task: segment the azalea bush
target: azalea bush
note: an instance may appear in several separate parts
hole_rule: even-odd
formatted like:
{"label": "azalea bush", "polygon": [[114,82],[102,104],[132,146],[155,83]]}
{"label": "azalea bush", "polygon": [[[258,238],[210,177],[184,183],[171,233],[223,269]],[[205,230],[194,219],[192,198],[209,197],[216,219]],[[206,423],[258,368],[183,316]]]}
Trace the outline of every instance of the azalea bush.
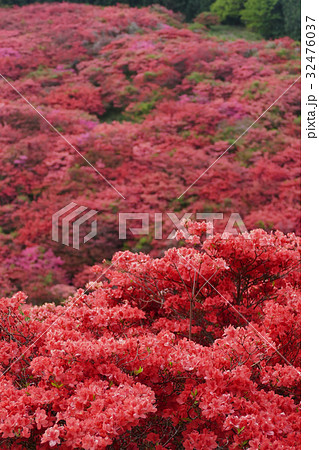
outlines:
{"label": "azalea bush", "polygon": [[178,232],[179,245],[166,251],[160,259],[141,253],[119,252],[114,255],[111,267],[101,263],[93,267],[92,282],[59,305],[48,303],[41,306],[31,306],[22,292],[1,300],[0,307],[0,426],[1,448],[153,449],[293,449],[300,448],[300,239],[293,234],[269,233],[260,229],[238,236],[215,236],[206,240],[206,224],[189,221],[185,225],[187,232]]}

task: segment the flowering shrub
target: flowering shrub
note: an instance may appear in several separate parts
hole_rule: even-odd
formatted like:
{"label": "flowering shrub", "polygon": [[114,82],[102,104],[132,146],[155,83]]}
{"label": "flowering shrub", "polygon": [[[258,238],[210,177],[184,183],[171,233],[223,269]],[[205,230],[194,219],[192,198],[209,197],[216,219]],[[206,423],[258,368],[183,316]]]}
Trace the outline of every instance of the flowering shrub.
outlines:
{"label": "flowering shrub", "polygon": [[80,289],[62,305],[49,304],[34,306],[25,303],[26,296],[20,292],[0,302],[1,373],[0,384],[0,426],[1,448],[147,449],[258,449],[277,448],[286,450],[300,448],[300,283],[299,276],[300,240],[297,236],[255,230],[244,236],[232,236],[226,240],[219,235],[205,240],[203,225],[187,221],[188,244],[167,250],[162,258],[155,259],[142,253],[119,252],[113,256],[113,265],[107,272],[103,265],[93,266],[97,282],[91,283],[86,291]]}
{"label": "flowering shrub", "polygon": [[206,26],[210,26],[219,24],[220,20],[219,19],[216,15],[214,15],[209,12],[203,12],[199,14],[194,20],[196,22]]}

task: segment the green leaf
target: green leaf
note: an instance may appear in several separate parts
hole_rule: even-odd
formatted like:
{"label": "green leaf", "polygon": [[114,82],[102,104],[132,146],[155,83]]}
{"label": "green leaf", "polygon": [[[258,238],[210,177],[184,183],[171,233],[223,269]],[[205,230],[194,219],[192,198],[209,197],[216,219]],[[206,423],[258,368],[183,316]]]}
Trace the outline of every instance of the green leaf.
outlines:
{"label": "green leaf", "polygon": [[191,394],[194,398],[196,397],[198,392],[196,388],[193,393],[192,391]]}
{"label": "green leaf", "polygon": [[63,383],[59,384],[59,383],[53,381],[52,383],[51,381],[51,385],[59,389],[62,387],[63,387]]}
{"label": "green leaf", "polygon": [[138,375],[143,372],[143,369],[140,365],[139,369],[135,369],[134,372],[135,375]]}

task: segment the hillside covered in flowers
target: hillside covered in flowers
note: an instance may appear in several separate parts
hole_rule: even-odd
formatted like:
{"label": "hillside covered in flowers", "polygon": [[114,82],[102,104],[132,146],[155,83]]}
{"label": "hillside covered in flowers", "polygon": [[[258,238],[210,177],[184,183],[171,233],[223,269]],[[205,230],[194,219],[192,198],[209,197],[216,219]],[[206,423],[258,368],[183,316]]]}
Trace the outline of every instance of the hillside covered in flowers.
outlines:
{"label": "hillside covered in flowers", "polygon": [[[90,279],[90,265],[112,257],[116,250],[134,249],[159,256],[173,242],[154,240],[154,233],[140,237],[128,236],[127,242],[118,239],[117,217],[120,212],[172,212],[181,218],[185,212],[223,212],[226,219],[216,222],[217,231],[222,231],[232,211],[241,215],[248,230],[256,228],[300,234],[300,141],[300,91],[298,82],[284,95],[269,110],[190,190],[180,196],[299,76],[299,43],[287,38],[270,41],[219,37],[214,35],[214,27],[195,27],[181,21],[181,17],[157,6],[139,9],[122,6],[105,8],[86,5],[64,3],[39,5],[0,10],[0,72],[13,86],[1,79],[0,129],[2,170],[0,180],[1,246],[1,293],[6,296],[23,289],[35,302],[61,298],[61,293],[56,293],[55,286],[64,286],[63,293],[81,286]],[[99,234],[78,251],[51,240],[51,215],[72,201],[98,211]],[[120,193],[115,192],[87,162],[95,167]],[[164,235],[171,231],[172,223],[165,216]],[[55,130],[20,96],[18,91],[40,112]],[[74,148],[69,145],[57,132],[61,133]]]}
{"label": "hillside covered in flowers", "polygon": [[[214,16],[204,15],[201,22],[186,23],[182,16],[157,5],[139,9],[121,5],[105,8],[80,4],[54,3],[0,9],[0,149],[2,165],[0,177],[0,421],[0,449],[153,450],[296,450],[300,443],[300,44],[288,37],[267,41],[250,31],[216,25]],[[77,248],[53,237],[54,215],[71,203],[97,212],[97,234]],[[146,213],[151,216],[149,234],[119,236],[120,213]],[[248,232],[224,232],[232,213],[239,214]],[[196,219],[196,213],[218,213],[224,216],[212,224]],[[163,239],[158,238],[155,218],[162,214]],[[176,231],[170,217],[184,218],[183,227]]]}

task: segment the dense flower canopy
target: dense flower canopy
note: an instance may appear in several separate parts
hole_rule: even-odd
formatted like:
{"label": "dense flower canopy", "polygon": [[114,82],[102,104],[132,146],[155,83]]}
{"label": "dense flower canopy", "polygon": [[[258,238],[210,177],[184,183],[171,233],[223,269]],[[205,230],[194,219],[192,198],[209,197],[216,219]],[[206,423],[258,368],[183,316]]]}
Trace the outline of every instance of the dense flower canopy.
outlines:
{"label": "dense flower canopy", "polygon": [[112,266],[94,265],[95,278],[86,290],[80,289],[61,305],[49,304],[30,306],[21,292],[0,301],[1,368],[0,389],[0,432],[2,448],[26,448],[137,449],[264,449],[275,448],[285,450],[300,448],[300,281],[299,277],[300,239],[294,235],[277,232],[270,234],[262,230],[255,230],[244,236],[215,237],[205,240],[203,227],[190,221],[186,225],[191,237],[197,236],[201,242],[167,250],[162,258],[154,258],[143,253],[119,252],[113,256]]}
{"label": "dense flower canopy", "polygon": [[[0,448],[112,450],[300,449],[300,191],[300,136],[299,44],[286,37],[275,41],[230,39],[215,36],[209,27],[188,26],[179,16],[157,5],[140,9],[120,6],[104,8],[78,4],[50,4],[0,10],[0,60],[1,86],[0,123],[2,171],[0,179],[0,274],[1,278],[0,331]],[[78,251],[51,240],[52,215],[71,202],[98,211],[99,233]],[[125,241],[118,239],[118,213],[133,212],[163,213],[164,240],[155,240],[153,228],[148,237],[128,235]],[[213,236],[206,237],[211,225],[185,218],[173,241],[165,238],[173,230],[167,211],[180,218],[187,213],[224,213],[224,220],[215,220]],[[238,212],[249,231],[235,236],[223,231],[230,213]],[[227,149],[227,153],[188,190],[189,186]],[[123,196],[110,187],[105,177]]]}
{"label": "dense flower canopy", "polygon": [[[55,132],[6,82],[1,80],[0,128],[2,171],[0,179],[0,212],[2,219],[0,234],[1,290],[4,296],[23,289],[35,301],[60,299],[89,279],[89,266],[126,248],[118,238],[116,216],[121,211],[157,212],[172,211],[181,217],[186,212],[239,212],[249,230],[257,228],[300,234],[299,180],[300,174],[300,92],[297,84],[285,95],[181,198],[183,191],[297,79],[300,69],[298,44],[289,38],[267,41],[224,40],[213,35],[206,28],[193,30],[172,13],[158,6],[138,9],[123,6],[103,8],[86,5],[62,3],[0,10],[0,73],[56,128]],[[78,252],[51,241],[51,215],[71,201],[99,211],[99,233]],[[129,235],[130,246],[157,256],[173,243],[143,237],[136,240]],[[60,133],[126,197],[125,202],[56,132]],[[168,233],[172,224],[167,220],[163,228]]]}

